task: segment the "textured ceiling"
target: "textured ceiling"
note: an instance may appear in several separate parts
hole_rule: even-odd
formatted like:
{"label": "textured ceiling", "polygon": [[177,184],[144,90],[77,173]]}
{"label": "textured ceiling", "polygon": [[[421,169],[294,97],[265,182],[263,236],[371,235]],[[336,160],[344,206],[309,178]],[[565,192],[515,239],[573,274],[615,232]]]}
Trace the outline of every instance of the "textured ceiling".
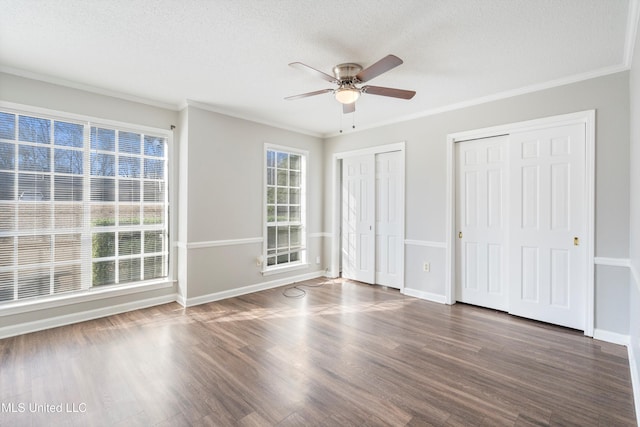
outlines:
{"label": "textured ceiling", "polygon": [[[336,134],[341,126],[364,128],[414,117],[504,93],[628,69],[630,46],[638,20],[628,18],[637,0],[615,0],[358,0],[354,1],[250,0],[0,0],[0,70],[148,100],[179,110],[187,100],[227,114],[318,135]],[[373,85],[415,90],[418,94],[409,101],[364,94],[357,103],[355,116],[341,114],[341,107],[330,94],[293,101],[283,100],[286,96],[332,87],[330,83],[286,65],[297,60],[329,74],[337,63],[356,62],[366,67],[389,53],[404,59],[404,64],[368,82]]]}

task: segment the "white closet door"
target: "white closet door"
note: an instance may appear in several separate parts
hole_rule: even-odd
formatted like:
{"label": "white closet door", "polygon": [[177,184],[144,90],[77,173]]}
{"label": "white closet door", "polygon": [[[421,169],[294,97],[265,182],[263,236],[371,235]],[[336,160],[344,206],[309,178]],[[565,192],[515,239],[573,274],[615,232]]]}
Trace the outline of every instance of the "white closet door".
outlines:
{"label": "white closet door", "polygon": [[344,278],[370,283],[375,283],[375,159],[374,155],[362,155],[343,158],[342,187],[342,274]]}
{"label": "white closet door", "polygon": [[456,169],[457,173],[456,186],[456,229],[458,233],[456,241],[456,296],[458,301],[495,309],[508,311],[506,230],[507,224],[506,202],[507,198],[507,136],[489,138],[455,143]]}
{"label": "white closet door", "polygon": [[375,259],[376,270],[374,283],[400,289],[402,284],[403,254],[404,247],[403,236],[403,223],[402,219],[404,202],[402,162],[402,152],[397,151],[385,153],[376,154],[375,158],[376,164],[376,182],[375,186],[376,196]]}
{"label": "white closet door", "polygon": [[584,124],[577,124],[549,129],[514,134],[510,136],[510,249],[510,286],[509,309],[512,314],[583,330],[585,325],[586,249],[579,241],[586,236],[585,164],[586,144]]}

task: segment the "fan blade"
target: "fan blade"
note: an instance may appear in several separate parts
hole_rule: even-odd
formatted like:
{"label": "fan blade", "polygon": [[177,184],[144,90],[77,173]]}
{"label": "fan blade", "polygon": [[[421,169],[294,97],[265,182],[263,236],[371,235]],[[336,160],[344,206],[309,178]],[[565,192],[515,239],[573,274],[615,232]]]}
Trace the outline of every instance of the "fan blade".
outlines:
{"label": "fan blade", "polygon": [[365,82],[370,80],[378,76],[383,73],[388,71],[402,64],[403,62],[401,59],[394,55],[387,55],[387,56],[365,69],[356,75],[357,79],[361,82]]}
{"label": "fan blade", "polygon": [[308,97],[322,94],[326,93],[333,92],[333,89],[322,89],[324,90],[320,90],[292,96],[286,97],[283,99],[288,100],[294,100]]}
{"label": "fan blade", "polygon": [[371,86],[363,86],[361,89],[364,93],[383,96],[405,99],[412,99],[416,92],[407,90],[398,89],[385,87]]}
{"label": "fan blade", "polygon": [[303,70],[319,77],[329,82],[334,83],[339,83],[339,81],[334,77],[330,75],[316,69],[300,62],[294,62],[289,64],[289,66]]}
{"label": "fan blade", "polygon": [[347,114],[355,112],[355,102],[353,102],[349,104],[343,104],[343,114]]}

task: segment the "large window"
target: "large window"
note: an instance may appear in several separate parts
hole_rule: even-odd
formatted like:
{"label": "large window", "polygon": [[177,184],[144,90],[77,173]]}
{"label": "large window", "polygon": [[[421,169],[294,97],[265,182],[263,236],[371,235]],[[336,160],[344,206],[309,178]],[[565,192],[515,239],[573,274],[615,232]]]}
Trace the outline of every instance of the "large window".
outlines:
{"label": "large window", "polygon": [[265,181],[266,185],[265,228],[266,236],[264,248],[265,270],[274,269],[288,265],[301,264],[306,263],[305,254],[305,205],[306,153],[266,146],[266,174]]}
{"label": "large window", "polygon": [[167,277],[168,272],[167,211],[167,135],[157,134],[74,120],[47,117],[3,110],[0,114],[0,303],[87,289],[94,287],[138,282]]}

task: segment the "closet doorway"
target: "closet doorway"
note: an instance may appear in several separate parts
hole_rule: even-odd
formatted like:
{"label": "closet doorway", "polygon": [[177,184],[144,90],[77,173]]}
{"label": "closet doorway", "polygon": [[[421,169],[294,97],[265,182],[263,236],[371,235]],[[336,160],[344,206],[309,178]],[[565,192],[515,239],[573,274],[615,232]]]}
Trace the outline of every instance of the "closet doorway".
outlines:
{"label": "closet doorway", "polygon": [[515,315],[582,330],[588,335],[593,331],[593,154],[592,112],[563,116],[470,133],[460,134],[450,137],[453,173],[451,258],[452,274],[452,302],[458,301],[506,311]]}
{"label": "closet doorway", "polygon": [[394,144],[371,149],[337,154],[336,159],[339,165],[340,187],[339,209],[340,227],[340,262],[342,274],[344,278],[401,289],[404,285],[404,182],[405,178],[404,155],[404,144]]}

